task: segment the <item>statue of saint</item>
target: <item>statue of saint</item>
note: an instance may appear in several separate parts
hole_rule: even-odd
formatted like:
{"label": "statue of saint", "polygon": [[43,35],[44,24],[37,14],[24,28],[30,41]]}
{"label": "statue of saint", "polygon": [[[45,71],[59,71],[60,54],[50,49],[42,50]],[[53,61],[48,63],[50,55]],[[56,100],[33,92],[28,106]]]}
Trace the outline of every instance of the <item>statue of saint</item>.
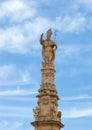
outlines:
{"label": "statue of saint", "polygon": [[57,47],[57,46],[53,40],[50,40],[50,38],[52,34],[52,32],[50,28],[47,32],[47,37],[45,41],[43,38],[43,32],[41,35],[40,40],[40,44],[43,46],[42,51],[42,56],[46,64],[47,63],[53,63],[55,58],[55,54]]}

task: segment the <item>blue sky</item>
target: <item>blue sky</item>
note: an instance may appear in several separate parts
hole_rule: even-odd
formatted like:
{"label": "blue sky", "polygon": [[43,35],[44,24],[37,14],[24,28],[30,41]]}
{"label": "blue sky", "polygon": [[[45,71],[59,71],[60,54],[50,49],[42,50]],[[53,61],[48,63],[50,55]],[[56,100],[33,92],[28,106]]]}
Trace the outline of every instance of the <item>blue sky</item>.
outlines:
{"label": "blue sky", "polygon": [[[47,29],[51,28],[53,32],[52,39],[54,38],[58,46],[55,62],[55,67],[56,71],[55,80],[56,85],[60,99],[59,104],[59,110],[62,111],[62,121],[65,126],[63,130],[92,130],[92,0],[0,0],[0,130],[34,130],[33,126],[30,125],[30,122],[34,121],[32,109],[36,107],[37,101],[35,97],[40,86],[41,82],[41,74],[40,70],[42,66],[41,64],[42,60],[41,53],[41,46],[39,42],[40,34],[44,32],[44,39]],[[55,39],[55,30],[57,30],[57,34]]]}

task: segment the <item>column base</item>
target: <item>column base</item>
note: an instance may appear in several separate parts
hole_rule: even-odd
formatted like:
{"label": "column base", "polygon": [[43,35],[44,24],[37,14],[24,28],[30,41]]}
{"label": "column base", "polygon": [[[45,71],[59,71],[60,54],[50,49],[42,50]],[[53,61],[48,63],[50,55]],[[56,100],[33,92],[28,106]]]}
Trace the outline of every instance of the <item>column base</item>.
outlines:
{"label": "column base", "polygon": [[59,129],[64,127],[64,126],[61,122],[57,121],[35,121],[31,123],[35,128],[35,130],[61,130]]}

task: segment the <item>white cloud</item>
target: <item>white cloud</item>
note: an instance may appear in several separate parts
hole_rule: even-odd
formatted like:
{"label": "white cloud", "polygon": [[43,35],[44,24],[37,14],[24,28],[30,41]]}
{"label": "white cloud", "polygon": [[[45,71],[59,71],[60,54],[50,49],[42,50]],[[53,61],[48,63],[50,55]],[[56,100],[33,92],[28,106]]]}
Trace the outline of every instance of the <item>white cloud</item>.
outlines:
{"label": "white cloud", "polygon": [[0,91],[0,96],[23,96],[30,95],[38,93],[37,92],[30,89],[31,90],[26,89],[28,90],[19,89],[15,89],[17,90],[10,90]]}
{"label": "white cloud", "polygon": [[0,44],[0,50],[3,51],[3,50],[6,51],[13,53],[24,53],[22,54],[29,52],[29,48],[30,46],[29,42],[29,38],[23,34],[19,28],[13,27],[15,28],[10,28],[6,30],[1,31],[0,34],[1,34],[0,39],[1,37]]}
{"label": "white cloud", "polygon": [[81,95],[77,96],[65,97],[62,98],[63,101],[70,101],[79,100],[83,100],[90,99],[88,100],[92,99],[92,96],[86,95]]}
{"label": "white cloud", "polygon": [[0,120],[0,127],[7,127],[9,123],[7,122],[9,121],[4,120]]}
{"label": "white cloud", "polygon": [[73,45],[63,45],[59,46],[58,54],[59,56],[61,52],[62,56],[68,56],[79,55],[81,49],[80,45],[78,46],[79,45],[75,45],[71,44]]}
{"label": "white cloud", "polygon": [[80,17],[73,18],[69,17],[65,17],[64,19],[58,18],[54,22],[47,19],[46,18],[38,17],[37,18],[32,21],[34,22],[29,21],[24,23],[19,26],[18,25],[11,27],[10,27],[6,29],[2,29],[0,32],[0,47],[1,53],[3,50],[8,51],[12,53],[28,53],[34,51],[36,51],[40,49],[39,38],[40,38],[40,34],[46,32],[48,28],[58,29],[59,30],[64,33],[69,32],[78,32],[83,29],[84,29],[85,21],[85,19]]}
{"label": "white cloud", "polygon": [[15,129],[14,130],[21,127],[22,125],[23,127],[23,122],[19,121],[12,121],[10,122],[6,120],[1,120],[0,123],[0,128],[3,129],[7,128],[11,129]]}
{"label": "white cloud", "polygon": [[75,118],[88,117],[92,116],[92,108],[80,109],[75,108],[71,108],[71,110],[64,111],[63,113],[63,117],[66,118]]}
{"label": "white cloud", "polygon": [[29,81],[31,81],[30,73],[26,70],[24,73],[21,73],[21,77],[24,82]]}
{"label": "white cloud", "polygon": [[35,82],[31,75],[31,72],[27,69],[29,68],[22,70],[23,69],[16,67],[18,66],[12,65],[2,65],[4,66],[0,66],[0,86],[16,85],[18,86],[24,84],[22,85],[27,84],[36,84],[36,80]]}
{"label": "white cloud", "polygon": [[[15,22],[13,21],[18,22],[20,22],[27,19],[28,18],[32,18],[34,15],[35,17],[36,11],[35,9],[31,3],[31,6],[31,7],[25,2],[21,0],[15,0],[11,1],[13,0],[9,0],[7,1],[1,2],[0,5],[0,19],[7,18],[10,20],[8,21]],[[33,3],[32,1],[31,1],[32,4]]]}
{"label": "white cloud", "polygon": [[[57,53],[57,58],[61,57],[60,56],[65,59],[65,57],[66,57],[70,58],[75,56],[78,57],[79,60],[81,58],[78,56],[84,53],[86,54],[91,52],[92,50],[92,45],[90,44],[84,44],[86,45],[82,44],[77,44],[79,45],[73,44],[69,44],[71,45],[59,45]],[[58,58],[57,60],[59,60]],[[89,58],[90,58],[90,57],[89,56]]]}
{"label": "white cloud", "polygon": [[[11,112],[16,111],[17,112],[17,111],[21,111],[21,113],[24,111],[25,113],[26,111],[31,111],[32,112],[32,109],[30,107],[25,106],[25,103],[24,106],[21,106],[21,105],[20,106],[16,106],[16,105],[14,106],[14,105],[10,105],[9,107],[8,105],[3,105],[3,106],[0,106],[0,110],[5,111],[6,110]],[[21,109],[23,109],[21,110]],[[22,110],[24,110],[22,111]],[[16,113],[15,114],[16,114]]]}
{"label": "white cloud", "polygon": [[2,65],[4,66],[0,66],[0,79],[1,81],[4,77],[4,79],[8,78],[9,75],[12,75],[12,71],[14,71],[14,69],[15,69],[13,65]]}
{"label": "white cloud", "polygon": [[[40,2],[46,5],[50,5],[52,2],[52,0],[40,0]],[[54,0],[53,1],[54,3]]]}
{"label": "white cloud", "polygon": [[[34,53],[40,50],[40,46],[39,42],[40,34],[46,32],[48,28],[57,29],[61,32],[59,33],[80,33],[81,31],[85,31],[86,28],[89,28],[89,26],[87,23],[88,21],[86,17],[82,13],[76,12],[76,15],[74,16],[66,15],[63,17],[61,16],[54,18],[53,22],[51,19],[43,17],[39,15],[39,11],[36,6],[37,5],[37,1],[33,2],[34,1],[28,2],[27,0],[27,2],[20,0],[15,1],[17,0],[11,1],[12,0],[1,2],[1,7],[0,14],[1,20],[3,23],[3,18],[7,19],[8,16],[9,18],[9,20],[12,21],[13,24],[11,24],[5,28],[1,28],[0,31],[0,52],[7,51],[13,53],[19,53],[23,54],[31,52],[29,53],[33,54],[38,55],[38,53]],[[20,21],[22,22],[20,25]],[[90,17],[89,20],[90,22]],[[25,22],[23,21],[26,20]],[[17,25],[16,23],[17,20]]]}
{"label": "white cloud", "polygon": [[[37,94],[37,92],[36,94],[37,90],[29,90],[33,92],[32,94],[30,91],[30,98],[27,97],[27,95],[22,95],[24,96],[20,95],[13,96],[12,95],[10,96],[1,96],[2,100],[3,100],[7,101],[5,100],[9,101],[13,101],[14,102],[15,101],[20,102],[24,102],[22,103],[26,102],[26,103],[31,101],[33,101],[31,102],[36,101],[33,95],[34,94],[38,95]],[[10,97],[12,96],[12,98]]]}
{"label": "white cloud", "polygon": [[19,107],[20,106],[0,106],[0,117],[14,117],[12,118],[17,117],[18,117],[22,118],[20,117],[25,118],[33,118],[31,117],[29,116],[33,114],[32,108],[33,109],[30,105],[30,107],[26,106],[27,107],[23,106]]}
{"label": "white cloud", "polygon": [[[23,124],[23,122],[15,121],[17,122],[13,122],[13,128],[17,128],[21,127]],[[14,126],[15,126],[16,127],[14,127]]]}
{"label": "white cloud", "polygon": [[11,27],[5,30],[1,30],[0,33],[0,49],[1,51],[5,50],[3,51],[8,51],[12,53],[17,53],[15,52],[19,53],[23,53],[23,54],[30,51],[29,50],[28,48],[31,47],[27,44],[29,44],[29,39],[27,39],[28,37],[24,35],[21,28],[15,27]]}
{"label": "white cloud", "polygon": [[[20,113],[21,112],[21,110],[18,112],[15,110],[15,111],[11,112],[8,111],[8,112],[5,112],[5,111],[4,112],[0,112],[0,117],[13,117],[14,118],[14,117],[17,117],[18,118],[20,117],[20,118],[22,117],[22,118],[29,118],[32,113],[30,115],[29,114],[32,108],[30,108],[30,111],[29,111],[26,109],[27,112],[29,112],[29,113],[27,113],[25,112],[25,113],[23,113],[24,111],[22,111],[22,113]],[[17,112],[15,113],[15,111]],[[22,109],[22,108],[21,108]]]}
{"label": "white cloud", "polygon": [[[87,75],[92,73],[92,59],[91,61],[92,53],[91,55],[92,49],[92,45],[90,44],[79,44],[77,45],[72,44],[68,45],[60,45],[58,48],[58,50],[56,54],[57,54],[56,57],[56,63],[58,63],[58,65],[61,65],[62,63],[63,67],[66,66],[66,67],[60,70],[59,70],[57,75],[60,79],[61,75],[63,77],[69,77],[73,78],[77,77],[76,78],[82,74],[86,73],[85,74]],[[86,61],[85,59],[86,57]],[[80,68],[79,66],[80,64]]]}
{"label": "white cloud", "polygon": [[51,22],[46,19],[42,18],[38,17],[40,18],[37,18],[33,21],[35,22],[30,22],[30,21],[20,25],[21,26],[16,26],[10,27],[4,30],[3,28],[0,32],[0,48],[1,52],[4,51],[8,51],[12,53],[22,53],[20,54],[28,53],[30,52],[31,54],[34,50],[35,51],[39,50],[41,46],[40,45],[39,41],[40,37],[40,34],[44,31],[42,30],[46,30],[51,24]]}
{"label": "white cloud", "polygon": [[87,20],[86,22],[86,17],[85,17],[81,14],[80,13],[76,13],[76,15],[74,16],[65,16],[64,18],[58,17],[57,18],[57,26],[56,26],[58,30],[59,30],[63,33],[71,33],[75,32],[76,33],[80,33],[80,32],[85,30],[86,24]]}
{"label": "white cloud", "polygon": [[76,4],[77,3],[90,7],[92,10],[92,0],[76,0]]}

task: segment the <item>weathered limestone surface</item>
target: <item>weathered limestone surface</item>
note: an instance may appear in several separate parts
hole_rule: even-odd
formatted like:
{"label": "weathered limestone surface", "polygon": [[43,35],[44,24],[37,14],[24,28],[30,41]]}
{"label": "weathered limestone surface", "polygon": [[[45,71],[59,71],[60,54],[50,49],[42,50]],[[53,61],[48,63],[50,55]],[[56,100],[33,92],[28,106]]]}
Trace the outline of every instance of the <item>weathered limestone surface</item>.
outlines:
{"label": "weathered limestone surface", "polygon": [[41,35],[40,42],[42,46],[42,56],[44,61],[42,63],[42,70],[41,68],[42,75],[42,79],[40,87],[38,91],[40,93],[37,96],[38,99],[37,106],[35,109],[33,109],[35,121],[31,123],[35,128],[35,130],[61,130],[59,129],[64,127],[64,126],[61,122],[61,118],[62,114],[59,110],[58,112],[58,104],[59,96],[58,98],[56,87],[54,83],[54,79],[55,73],[54,64],[55,54],[57,47],[57,46],[54,41],[50,40],[50,37],[52,33],[51,29],[50,28],[47,32],[47,39],[45,40],[41,37],[43,37],[43,34]]}

